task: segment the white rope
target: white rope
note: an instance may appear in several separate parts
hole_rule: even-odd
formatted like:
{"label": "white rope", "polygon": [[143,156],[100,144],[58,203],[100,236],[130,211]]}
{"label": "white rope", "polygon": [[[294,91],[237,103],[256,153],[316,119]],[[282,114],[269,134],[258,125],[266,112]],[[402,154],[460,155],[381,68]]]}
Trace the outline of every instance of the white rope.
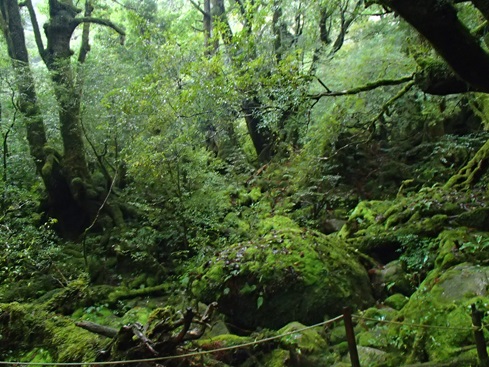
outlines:
{"label": "white rope", "polygon": [[213,349],[205,351],[194,352],[173,356],[158,357],[146,359],[142,359],[121,361],[91,362],[58,362],[60,363],[52,362],[20,362],[0,361],[0,365],[29,366],[37,365],[46,366],[78,366],[109,365],[128,364],[146,362],[156,362],[166,360],[181,358],[191,357],[236,349],[255,345],[275,340],[287,336],[300,333],[307,330],[315,328],[320,326],[324,326],[343,319],[343,314],[332,319],[293,331],[278,335],[238,345]]}
{"label": "white rope", "polygon": [[474,327],[456,327],[444,326],[430,325],[424,324],[410,323],[395,321],[382,320],[354,315],[352,315],[352,318],[360,320],[374,321],[376,322],[388,324],[392,324],[405,326],[423,328],[440,329],[453,330],[464,331],[473,330]]}

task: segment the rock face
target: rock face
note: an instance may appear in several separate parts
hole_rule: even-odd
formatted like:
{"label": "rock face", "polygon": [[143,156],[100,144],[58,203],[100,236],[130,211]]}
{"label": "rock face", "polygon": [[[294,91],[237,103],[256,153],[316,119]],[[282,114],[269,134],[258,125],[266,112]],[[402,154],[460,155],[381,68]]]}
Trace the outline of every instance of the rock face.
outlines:
{"label": "rock face", "polygon": [[464,263],[456,266],[443,273],[438,279],[432,290],[437,296],[438,302],[449,303],[458,302],[475,297],[488,297],[489,279],[489,267],[479,266],[468,263]]}
{"label": "rock face", "polygon": [[[414,364],[431,361],[435,364],[455,366],[468,366],[477,364],[477,356],[474,340],[471,316],[471,305],[475,304],[480,311],[486,311],[489,303],[489,267],[465,262],[447,269],[434,269],[405,303],[407,298],[399,294],[395,295],[401,302],[396,301],[398,311],[384,307],[380,309],[372,308],[365,311],[356,330],[359,347],[375,348],[389,353],[390,365]],[[393,296],[386,299],[385,304],[393,302]],[[374,320],[381,320],[387,323],[379,322]],[[445,364],[449,360],[452,364]]]}
{"label": "rock face", "polygon": [[358,261],[354,251],[348,248],[344,241],[298,227],[293,221],[284,217],[275,217],[262,221],[255,240],[235,244],[216,254],[212,260],[197,269],[196,279],[192,284],[192,291],[195,297],[205,303],[217,301],[221,312],[226,316],[226,320],[235,331],[245,333],[258,327],[279,328],[292,321],[310,324],[322,321],[325,316],[331,317],[340,314],[344,306],[359,307],[366,307],[374,303],[371,287],[367,273]]}

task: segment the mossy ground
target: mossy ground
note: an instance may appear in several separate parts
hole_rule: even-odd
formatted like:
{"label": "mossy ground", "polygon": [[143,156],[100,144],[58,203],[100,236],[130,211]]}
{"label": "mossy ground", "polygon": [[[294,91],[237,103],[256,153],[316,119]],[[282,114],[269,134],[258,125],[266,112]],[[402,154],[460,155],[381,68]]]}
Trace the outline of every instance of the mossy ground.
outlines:
{"label": "mossy ground", "polygon": [[[66,317],[56,315],[49,312],[42,306],[16,303],[0,304],[0,334],[2,342],[0,348],[0,353],[10,359],[26,359],[31,357],[35,360],[42,359],[46,362],[52,360],[62,362],[71,362],[94,361],[97,352],[106,344],[104,339],[94,334],[76,327],[73,321]],[[34,345],[41,346],[33,349]],[[39,351],[33,354],[33,350]]]}
{"label": "mossy ground", "polygon": [[[400,191],[397,197],[390,200],[361,201],[351,214],[341,232],[327,236],[300,226],[286,215],[292,202],[269,202],[268,191],[255,187],[236,199],[245,214],[232,212],[222,218],[230,227],[230,238],[237,239],[234,244],[212,248],[199,266],[191,269],[182,267],[184,276],[171,278],[164,285],[158,278],[139,269],[133,273],[127,272],[119,279],[113,275],[103,278],[113,283],[93,285],[95,279],[79,271],[72,274],[62,287],[48,292],[37,298],[31,289],[25,299],[33,299],[32,304],[7,303],[0,306],[1,353],[12,359],[40,362],[57,361],[90,361],[108,340],[75,327],[73,320],[88,320],[116,328],[126,323],[137,322],[150,324],[177,311],[169,308],[180,289],[177,282],[185,278],[192,295],[206,303],[217,301],[232,331],[246,334],[263,327],[278,329],[292,321],[310,324],[341,313],[341,307],[366,308],[374,303],[365,267],[381,266],[383,260],[397,260],[409,276],[410,285],[416,290],[411,297],[393,293],[397,287],[392,286],[387,298],[379,298],[376,307],[369,308],[357,318],[355,331],[361,352],[362,366],[398,366],[402,364],[462,359],[471,363],[476,360],[468,308],[473,302],[485,311],[489,300],[486,293],[487,261],[489,254],[489,217],[485,190],[458,191],[455,186],[435,186],[417,191]],[[252,366],[256,361],[269,367],[294,366],[341,365],[347,356],[343,325],[332,330],[286,337],[260,350],[250,349],[226,356],[221,360],[205,356],[205,364],[211,366]],[[233,335],[212,337],[196,344],[200,349],[235,345],[252,339]],[[293,322],[277,332],[287,332],[301,325]],[[81,258],[74,255],[79,270]],[[118,260],[112,259],[105,264],[116,264]]]}

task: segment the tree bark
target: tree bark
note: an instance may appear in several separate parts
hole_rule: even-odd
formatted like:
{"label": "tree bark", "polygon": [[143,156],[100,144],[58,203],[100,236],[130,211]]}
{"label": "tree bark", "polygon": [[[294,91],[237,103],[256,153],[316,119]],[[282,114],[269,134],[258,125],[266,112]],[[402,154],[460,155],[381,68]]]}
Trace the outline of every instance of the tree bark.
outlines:
{"label": "tree bark", "polygon": [[242,104],[242,109],[245,115],[245,120],[247,125],[247,129],[253,143],[259,162],[264,163],[269,162],[273,155],[273,141],[274,143],[273,135],[269,128],[263,123],[262,113],[260,110],[262,106],[260,101],[256,98],[245,100]]}
{"label": "tree bark", "polygon": [[34,80],[29,65],[29,60],[25,40],[19,6],[16,0],[3,0],[0,4],[2,30],[8,47],[8,51],[16,77],[16,84],[18,91],[18,108],[24,117],[29,148],[38,172],[40,172],[46,160],[46,155],[44,151],[44,147],[47,141],[42,115],[37,100],[37,96],[34,84]]}
{"label": "tree bark", "polygon": [[[71,4],[54,0],[50,0],[50,20],[44,26],[47,42],[47,48],[44,54],[44,60],[51,73],[51,77],[54,83],[55,96],[59,105],[59,113],[60,127],[64,150],[63,163],[70,180],[78,178],[84,182],[89,181],[90,176],[85,156],[84,144],[80,118],[81,94],[76,85],[75,74],[70,59],[73,53],[70,48],[70,42],[73,32],[78,24],[74,19],[80,11]],[[74,192],[74,196],[80,196],[81,192]],[[79,188],[72,187],[75,191]]]}
{"label": "tree bark", "polygon": [[[377,2],[392,9],[409,23],[430,42],[437,51],[459,77],[470,85],[471,89],[481,92],[489,93],[489,54],[481,47],[479,40],[475,38],[457,16],[457,11],[450,1],[426,0],[378,0]],[[473,4],[484,5],[483,10],[487,7],[487,2],[472,0]]]}
{"label": "tree bark", "polygon": [[96,334],[104,336],[109,338],[113,338],[117,335],[118,331],[117,329],[103,325],[102,325],[87,321],[79,321],[81,322],[76,322],[75,325],[81,328],[89,331]]}

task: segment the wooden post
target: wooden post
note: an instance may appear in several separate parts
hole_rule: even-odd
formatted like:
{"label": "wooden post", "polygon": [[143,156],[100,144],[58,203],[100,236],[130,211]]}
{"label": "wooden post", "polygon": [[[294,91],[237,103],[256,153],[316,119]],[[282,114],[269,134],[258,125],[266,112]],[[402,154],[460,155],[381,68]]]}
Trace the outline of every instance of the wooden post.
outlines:
{"label": "wooden post", "polygon": [[352,367],[360,367],[360,365],[358,353],[355,336],[353,327],[351,311],[350,307],[343,307],[343,316],[345,325],[346,335],[348,346],[350,357]]}
{"label": "wooden post", "polygon": [[478,356],[480,361],[480,367],[489,367],[489,356],[488,356],[486,344],[482,327],[482,318],[484,313],[481,311],[476,309],[476,305],[472,303],[471,307],[472,313],[472,322],[474,329],[474,334]]}

